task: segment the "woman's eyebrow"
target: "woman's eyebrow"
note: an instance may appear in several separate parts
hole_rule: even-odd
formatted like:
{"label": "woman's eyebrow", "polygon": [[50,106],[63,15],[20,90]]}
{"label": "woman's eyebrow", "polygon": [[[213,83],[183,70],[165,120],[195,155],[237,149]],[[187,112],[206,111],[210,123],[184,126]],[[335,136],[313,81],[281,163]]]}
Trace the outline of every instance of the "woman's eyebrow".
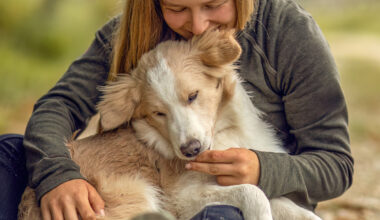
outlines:
{"label": "woman's eyebrow", "polygon": [[[179,5],[174,2],[169,2],[166,0],[162,0],[162,4],[166,6],[181,6],[183,5]],[[218,1],[219,0],[211,0],[207,1],[201,3],[203,4],[207,4]]]}

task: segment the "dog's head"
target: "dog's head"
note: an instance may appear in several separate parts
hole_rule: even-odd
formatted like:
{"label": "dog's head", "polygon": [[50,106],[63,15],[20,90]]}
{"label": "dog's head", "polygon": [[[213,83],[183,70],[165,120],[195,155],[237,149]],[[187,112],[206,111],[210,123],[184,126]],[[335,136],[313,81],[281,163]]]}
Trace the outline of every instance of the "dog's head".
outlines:
{"label": "dog's head", "polygon": [[111,130],[127,122],[131,123],[136,132],[138,138],[154,148],[167,158],[177,157],[181,159],[190,160],[206,149],[210,149],[212,145],[214,126],[221,108],[231,97],[234,91],[236,79],[233,63],[237,60],[241,52],[241,48],[234,38],[232,31],[221,31],[213,30],[206,33],[189,41],[169,41],[161,43],[153,50],[142,56],[136,69],[127,75],[121,75],[117,81],[111,83],[103,88],[104,96],[98,107],[101,117],[101,125],[104,130]]}

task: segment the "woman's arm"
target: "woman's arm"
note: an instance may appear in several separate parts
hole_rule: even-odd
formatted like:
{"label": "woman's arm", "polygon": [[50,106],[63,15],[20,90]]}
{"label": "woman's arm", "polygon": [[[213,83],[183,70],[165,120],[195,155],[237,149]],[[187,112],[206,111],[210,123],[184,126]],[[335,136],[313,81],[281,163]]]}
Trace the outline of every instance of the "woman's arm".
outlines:
{"label": "woman's arm", "polygon": [[284,195],[294,200],[307,205],[314,205],[318,202],[336,197],[345,192],[352,183],[353,161],[350,151],[349,142],[347,109],[342,90],[339,83],[339,77],[336,66],[329,47],[319,28],[309,14],[293,2],[285,1],[267,1],[269,5],[262,10],[260,19],[267,35],[264,41],[258,40],[259,45],[265,52],[267,60],[275,72],[268,74],[268,83],[276,94],[281,98],[286,126],[284,132],[288,134],[287,146],[292,155],[261,152],[257,152],[261,167],[261,173],[259,185],[270,198]]}
{"label": "woman's arm", "polygon": [[96,37],[89,48],[80,58],[73,62],[67,71],[54,87],[35,104],[33,113],[28,123],[25,134],[24,143],[27,161],[27,167],[29,174],[29,185],[35,189],[37,198],[39,201],[43,195],[64,182],[74,179],[83,179],[79,171],[79,167],[71,160],[69,153],[64,143],[70,139],[73,131],[83,127],[87,119],[96,112],[95,105],[99,97],[99,93],[97,87],[104,84],[108,76],[111,48],[111,36],[117,22],[117,20],[113,19],[96,33]]}

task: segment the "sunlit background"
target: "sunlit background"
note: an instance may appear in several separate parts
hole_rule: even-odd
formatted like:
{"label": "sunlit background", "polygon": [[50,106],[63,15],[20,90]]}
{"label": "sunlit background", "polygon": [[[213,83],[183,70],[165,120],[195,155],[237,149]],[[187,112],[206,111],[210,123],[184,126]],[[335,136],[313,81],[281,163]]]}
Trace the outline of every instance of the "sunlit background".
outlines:
{"label": "sunlit background", "polygon": [[[120,13],[122,4],[120,0],[0,0],[0,134],[7,133],[23,133],[28,119],[31,113],[34,102],[50,88],[66,70],[70,63],[78,57],[86,50],[94,36],[95,31],[114,15]],[[349,109],[352,149],[355,160],[355,167],[354,184],[344,195],[336,199],[321,203],[316,212],[325,219],[346,220],[355,219],[359,220],[380,219],[380,0],[297,0],[303,7],[309,11],[319,24],[329,42],[341,75],[341,81],[347,101]]]}

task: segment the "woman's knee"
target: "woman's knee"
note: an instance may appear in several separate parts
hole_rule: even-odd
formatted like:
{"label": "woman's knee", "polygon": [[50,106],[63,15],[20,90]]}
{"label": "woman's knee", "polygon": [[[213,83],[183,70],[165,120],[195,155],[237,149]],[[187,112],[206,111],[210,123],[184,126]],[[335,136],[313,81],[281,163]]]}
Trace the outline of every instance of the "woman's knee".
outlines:
{"label": "woman's knee", "polygon": [[27,184],[27,174],[25,164],[25,160],[23,142],[23,136],[15,134],[8,134],[4,135],[0,135],[0,178],[2,182],[0,185],[0,219],[17,219],[17,215],[18,205],[20,201],[23,192]]}
{"label": "woman's knee", "polygon": [[22,154],[24,149],[23,146],[23,135],[17,134],[2,134],[4,135],[0,135],[0,150],[6,152],[12,152],[16,151],[16,153],[18,152],[22,152]]}
{"label": "woman's knee", "polygon": [[236,207],[228,205],[209,205],[211,206],[206,206],[203,210],[191,219],[192,220],[217,220],[221,219],[228,220],[244,220],[243,214],[242,214],[241,210]]}
{"label": "woman's knee", "polygon": [[3,134],[5,135],[0,135],[0,166],[4,167],[10,172],[17,176],[24,175],[26,171],[25,164],[25,156],[23,144],[23,136],[18,134]]}

